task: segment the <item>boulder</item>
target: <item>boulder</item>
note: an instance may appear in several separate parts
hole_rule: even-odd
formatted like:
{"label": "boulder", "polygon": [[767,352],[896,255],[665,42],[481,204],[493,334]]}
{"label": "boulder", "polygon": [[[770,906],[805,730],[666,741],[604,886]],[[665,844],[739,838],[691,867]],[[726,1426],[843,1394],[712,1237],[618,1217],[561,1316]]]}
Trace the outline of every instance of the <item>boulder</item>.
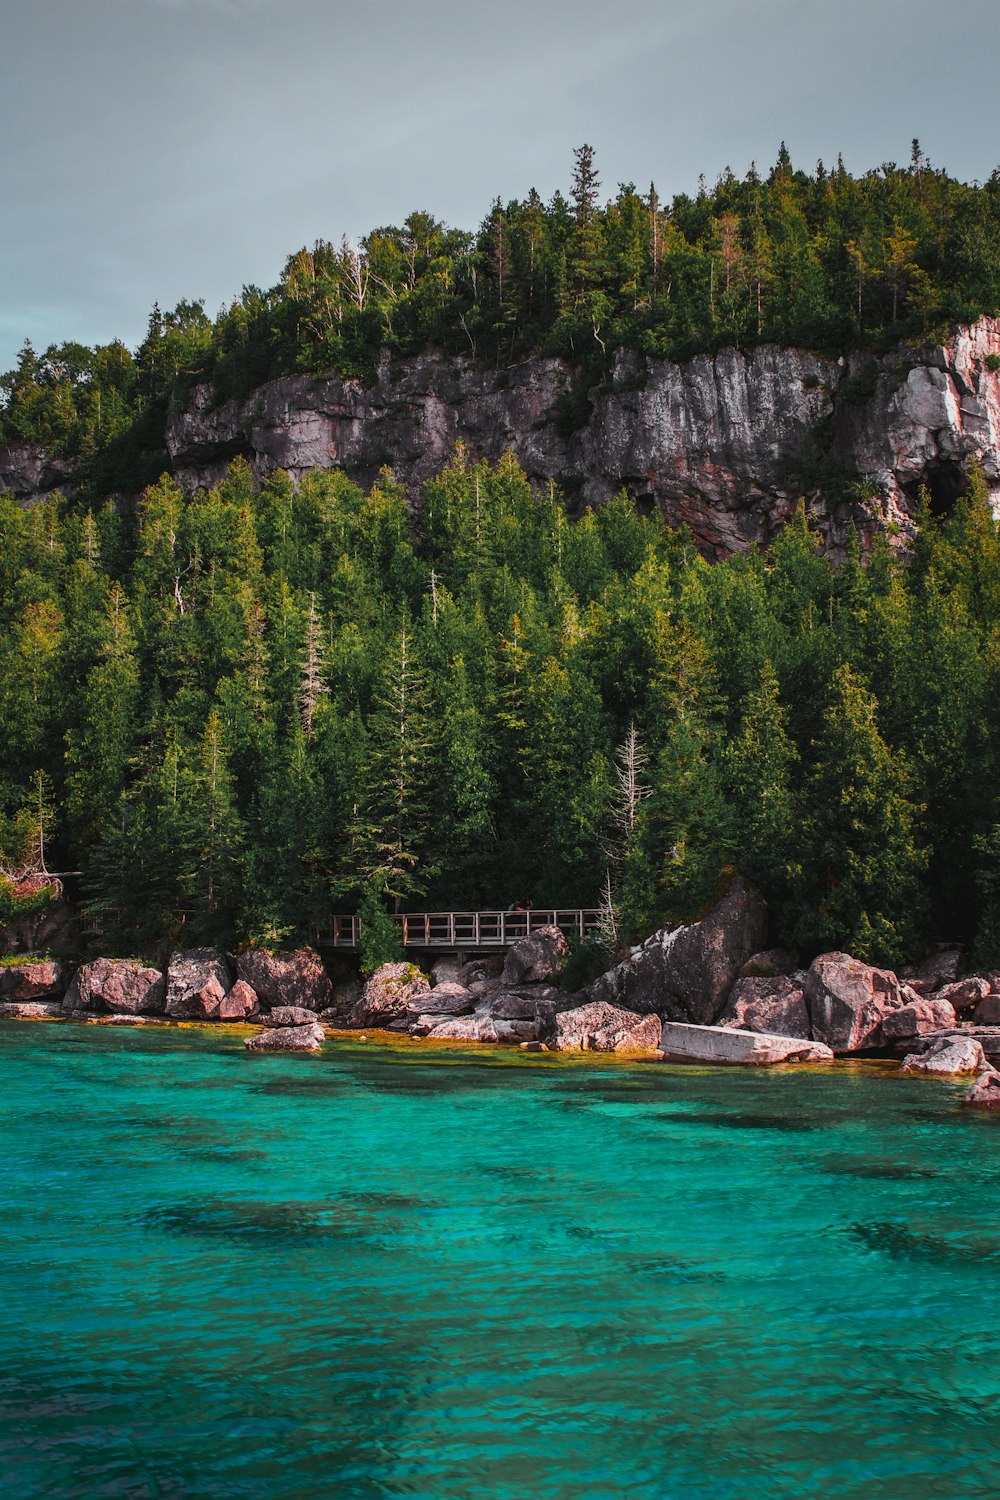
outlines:
{"label": "boulder", "polygon": [[411,1028],[411,1034],[425,1036],[431,1039],[445,1039],[487,1044],[497,1044],[500,1038],[491,1017],[480,1013],[469,1015],[445,1017],[431,1015],[425,1018],[428,1024],[425,1028],[420,1021]]}
{"label": "boulder", "polygon": [[485,955],[481,954],[465,963],[458,972],[457,981],[471,989],[474,985],[499,984],[506,957],[502,954]]}
{"label": "boulder", "polygon": [[948,1001],[937,997],[922,997],[885,1016],[882,1023],[882,1031],[886,1040],[907,1039],[920,1035],[931,1034],[956,1024],[955,1010]]}
{"label": "boulder", "polygon": [[63,899],[57,899],[41,910],[16,916],[6,927],[0,930],[0,954],[19,954],[52,953],[65,956],[77,953],[79,946],[79,931],[77,918]]}
{"label": "boulder", "polygon": [[767,928],[767,906],[761,893],[740,877],[734,878],[723,900],[701,921],[669,931],[665,929],[654,934],[626,960],[600,977],[584,993],[588,1000],[642,1013],[654,1012],[668,1019],[707,1024],[715,1022],[744,963],[762,948]]}
{"label": "boulder", "polygon": [[465,967],[456,956],[444,956],[437,959],[431,967],[431,979],[432,985],[437,986],[444,984],[462,984],[462,974]]}
{"label": "boulder", "polygon": [[430,990],[427,978],[416,965],[406,962],[385,963],[368,979],[361,996],[347,1017],[347,1024],[351,1027],[367,1026],[386,1027],[390,1022],[404,1017],[414,997]]}
{"label": "boulder", "polygon": [[237,973],[256,993],[263,1007],[298,1006],[318,1012],[330,1006],[333,996],[333,988],[318,954],[311,948],[273,952],[261,949],[252,949],[238,955],[236,961]]}
{"label": "boulder", "polygon": [[717,1022],[720,1027],[779,1035],[792,1038],[807,1039],[811,1037],[810,1020],[802,988],[787,977],[748,977],[738,979],[731,990],[725,1007]]}
{"label": "boulder", "polygon": [[244,1021],[258,1014],[260,1009],[258,997],[252,987],[243,980],[237,980],[230,990],[219,1002],[218,1019],[224,1021]]}
{"label": "boulder", "polygon": [[913,1053],[923,1054],[937,1044],[956,1040],[971,1041],[980,1044],[988,1064],[1000,1067],[1000,1026],[979,1026],[968,1023],[959,1023],[935,1033],[914,1036],[905,1040],[905,1044]]}
{"label": "boulder", "polygon": [[80,967],[69,986],[63,1000],[62,1010],[68,1014],[102,1008],[113,1014],[162,1014],[166,996],[167,976],[158,969],[142,965],[140,960],[99,958]]}
{"label": "boulder", "polygon": [[962,1036],[943,1036],[936,1039],[926,1051],[906,1056],[901,1065],[901,1072],[921,1072],[947,1074],[978,1073],[986,1071],[987,1063],[981,1044],[973,1038]]}
{"label": "boulder", "polygon": [[660,1018],[654,1014],[639,1015],[632,1010],[618,1008],[605,1001],[592,1001],[556,1015],[551,1045],[553,1050],[568,1051],[586,1050],[608,1052],[634,1051],[651,1052],[659,1047],[662,1029]]}
{"label": "boulder", "polygon": [[54,1002],[23,1001],[19,1002],[9,1001],[0,1003],[0,1018],[15,1019],[61,1019],[63,1015],[61,1004]]}
{"label": "boulder", "polygon": [[977,1077],[971,1089],[962,1102],[967,1105],[994,1110],[1000,1110],[1000,1071],[989,1067]]}
{"label": "boulder", "polygon": [[266,1030],[244,1039],[244,1045],[249,1050],[302,1052],[318,1050],[325,1038],[324,1028],[317,1023],[307,1025]]}
{"label": "boulder", "polygon": [[776,948],[762,951],[751,956],[740,970],[740,978],[754,977],[769,978],[792,975],[796,968],[796,956],[789,951]]}
{"label": "boulder", "polygon": [[556,977],[561,973],[568,947],[566,936],[556,925],[539,927],[516,941],[506,954],[501,977],[506,985],[515,986],[523,984],[544,982]]}
{"label": "boulder", "polygon": [[272,1028],[279,1028],[298,1027],[310,1025],[318,1021],[317,1013],[306,1008],[293,1006],[273,1007],[263,1020]]}
{"label": "boulder", "polygon": [[175,1019],[207,1020],[218,1017],[221,1002],[231,987],[230,973],[224,956],[217,949],[207,947],[175,952],[171,955],[167,971],[166,1014]]}
{"label": "boulder", "polygon": [[946,950],[931,955],[916,965],[909,966],[902,971],[902,977],[913,984],[918,993],[928,994],[956,981],[961,960],[960,950]]}
{"label": "boulder", "polygon": [[465,986],[451,982],[442,982],[432,988],[415,993],[409,1002],[407,1009],[409,1014],[430,1015],[461,1015],[472,1011],[475,1006],[475,998]]}
{"label": "boulder", "polygon": [[553,1025],[560,993],[555,987],[539,986],[537,988],[501,989],[490,996],[482,1006],[495,1020],[514,1021],[531,1021],[549,1026]]}
{"label": "boulder", "polygon": [[831,1047],[835,1053],[848,1053],[874,1048],[883,1045],[882,1023],[887,1015],[903,1007],[904,1001],[899,980],[891,971],[868,966],[846,954],[834,952],[821,955],[813,962],[806,979],[805,990],[813,1037]]}
{"label": "boulder", "polygon": [[977,1025],[994,1026],[1000,1026],[1000,993],[990,993],[979,1002],[974,1011],[972,1017],[973,1023]]}
{"label": "boulder", "polygon": [[0,1001],[10,1003],[26,1003],[47,1001],[62,996],[66,987],[64,967],[60,962],[38,960],[0,966]]}
{"label": "boulder", "polygon": [[789,1063],[825,1063],[834,1061],[833,1051],[823,1044],[805,1039],[718,1026],[701,1026],[683,1023],[664,1022],[660,1046],[664,1060],[727,1065],[751,1065],[762,1066]]}
{"label": "boulder", "polygon": [[952,984],[948,984],[936,991],[936,998],[948,1001],[958,1015],[967,1014],[971,1015],[978,1006],[991,992],[990,982],[984,978],[972,976]]}

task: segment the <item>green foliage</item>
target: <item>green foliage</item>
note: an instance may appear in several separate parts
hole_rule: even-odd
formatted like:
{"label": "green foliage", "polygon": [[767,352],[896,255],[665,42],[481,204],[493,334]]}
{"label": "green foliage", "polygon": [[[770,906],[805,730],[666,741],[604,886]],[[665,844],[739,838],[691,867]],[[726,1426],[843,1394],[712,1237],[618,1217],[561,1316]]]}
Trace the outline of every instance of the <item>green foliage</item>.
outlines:
{"label": "green foliage", "polygon": [[[268,379],[306,371],[372,383],[382,359],[435,350],[474,357],[502,374],[531,353],[562,356],[574,366],[574,378],[557,405],[557,423],[568,436],[587,419],[594,388],[607,379],[619,348],[658,358],[684,359],[698,352],[774,340],[837,353],[864,348],[876,354],[904,339],[939,337],[941,328],[1000,310],[1000,172],[981,185],[962,183],[920,157],[903,168],[890,162],[857,178],[844,169],[795,170],[784,149],[766,180],[753,169],[741,180],[728,170],[694,199],[682,192],[669,201],[627,182],[603,202],[594,151],[586,144],[575,151],[569,197],[557,192],[546,205],[535,191],[505,204],[496,198],[475,234],[449,228],[424,211],[411,213],[402,225],[376,228],[359,242],[320,240],[291,254],[272,288],[247,287],[212,321],[201,302],[184,300],[166,314],[154,306],[144,340],[133,353],[117,342],[91,349],[75,343],[22,349],[15,369],[0,377],[0,442],[44,446],[71,466],[75,486],[96,499],[114,490],[137,493],[167,467],[165,432],[168,414],[199,381],[211,384],[216,402],[245,398]],[[839,401],[865,401],[873,390],[873,364],[842,382]]]}
{"label": "green foliage", "polygon": [[0,873],[0,929],[5,928],[13,922],[42,913],[54,904],[56,897],[53,886],[46,884],[41,885],[18,883]]}
{"label": "green foliage", "polygon": [[[97,942],[129,953],[155,942],[303,942],[337,911],[367,910],[365,963],[375,966],[400,950],[388,909],[478,910],[530,898],[536,906],[607,907],[613,945],[704,912],[736,868],[759,884],[769,900],[774,940],[808,955],[825,946],[895,963],[934,940],[963,941],[995,955],[996,826],[1000,825],[1000,539],[980,473],[946,522],[926,510],[909,563],[882,545],[832,568],[800,510],[770,548],[707,565],[684,533],[638,515],[623,496],[574,521],[554,488],[535,494],[513,459],[474,464],[461,449],[428,485],[416,515],[387,475],[367,495],[335,472],[257,482],[239,460],[217,488],[187,500],[168,477],[148,487],[134,517],[51,504],[27,511],[0,500],[0,850],[6,871],[79,870]],[[574,960],[582,976],[596,958],[589,948]]]}
{"label": "green foliage", "polygon": [[562,990],[572,994],[584,988],[608,969],[609,965],[617,958],[600,939],[594,937],[578,938],[571,938],[559,982]]}
{"label": "green foliage", "polygon": [[362,975],[371,976],[382,964],[401,961],[405,957],[400,929],[385,908],[384,895],[376,881],[371,881],[365,886],[358,909],[361,926],[360,953],[360,967]]}

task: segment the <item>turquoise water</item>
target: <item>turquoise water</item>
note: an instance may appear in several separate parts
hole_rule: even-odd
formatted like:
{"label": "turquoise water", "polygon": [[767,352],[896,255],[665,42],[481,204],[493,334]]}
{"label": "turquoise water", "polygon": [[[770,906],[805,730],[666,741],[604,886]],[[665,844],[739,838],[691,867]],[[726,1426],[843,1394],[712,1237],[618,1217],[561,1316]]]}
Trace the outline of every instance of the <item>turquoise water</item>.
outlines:
{"label": "turquoise water", "polygon": [[781,1497],[917,1500],[996,1496],[1000,1402],[1000,1122],[955,1108],[956,1086],[865,1069],[804,1073],[716,1071],[332,1042],[319,1056],[248,1056],[236,1036],[210,1031],[136,1031],[0,1022],[0,1492],[5,1496],[199,1500],[203,1497],[373,1497],[744,1500]]}

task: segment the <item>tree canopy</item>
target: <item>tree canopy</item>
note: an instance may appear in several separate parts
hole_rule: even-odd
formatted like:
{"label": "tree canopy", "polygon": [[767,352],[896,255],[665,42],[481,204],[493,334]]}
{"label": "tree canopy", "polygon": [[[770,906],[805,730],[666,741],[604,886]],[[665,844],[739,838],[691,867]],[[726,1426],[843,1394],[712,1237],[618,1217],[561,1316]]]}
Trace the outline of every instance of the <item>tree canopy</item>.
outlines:
{"label": "tree canopy", "polygon": [[771,172],[738,178],[727,168],[712,186],[667,198],[624,182],[602,203],[595,152],[588,144],[576,149],[568,198],[558,191],[546,204],[535,191],[506,203],[495,199],[477,231],[451,229],[426,212],[412,212],[401,225],[375,228],[359,242],[322,240],[289,256],[273,288],[247,287],[212,319],[199,301],[183,301],[169,313],[154,307],[145,339],[134,352],[117,342],[91,349],[69,342],[38,353],[26,343],[15,369],[0,378],[0,443],[39,443],[73,462],[76,477],[94,499],[117,489],[138,491],[168,467],[163,445],[166,414],[194,382],[210,382],[218,400],[245,395],[269,378],[296,372],[327,373],[371,382],[382,353],[399,358],[429,349],[474,357],[499,371],[534,353],[561,355],[580,369],[583,386],[600,382],[616,349],[625,346],[652,357],[678,359],[725,345],[748,347],[763,340],[802,345],[837,354],[861,345],[878,349],[904,338],[925,337],[1000,308],[1000,170],[984,184],[965,184],[929,164],[916,141],[908,165],[887,163],[860,176],[819,163],[811,173],[794,167],[783,145]]}
{"label": "tree canopy", "polygon": [[387,472],[367,495],[335,471],[257,483],[240,459],[219,486],[186,499],[168,476],[147,489],[135,515],[52,500],[26,511],[0,497],[0,855],[8,873],[38,864],[83,871],[82,890],[99,942],[130,952],[160,939],[230,941],[305,937],[338,909],[478,909],[529,897],[540,907],[611,904],[620,942],[704,910],[735,868],[760,884],[771,906],[776,936],[807,956],[829,946],[896,963],[936,939],[978,942],[983,960],[999,961],[994,897],[1000,882],[1000,539],[977,475],[947,521],[926,513],[909,562],[883,545],[834,569],[800,513],[769,549],[706,564],[684,532],[637,514],[625,496],[572,520],[557,490],[535,493],[511,456],[492,466],[459,451],[425,490],[416,514]]}

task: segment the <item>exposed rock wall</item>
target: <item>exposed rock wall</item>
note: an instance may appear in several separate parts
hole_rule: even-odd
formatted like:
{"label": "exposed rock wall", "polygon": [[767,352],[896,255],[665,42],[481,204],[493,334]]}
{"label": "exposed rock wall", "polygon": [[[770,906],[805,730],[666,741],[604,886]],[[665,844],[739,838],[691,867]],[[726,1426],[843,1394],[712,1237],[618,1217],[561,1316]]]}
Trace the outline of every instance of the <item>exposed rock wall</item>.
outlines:
{"label": "exposed rock wall", "polygon": [[[582,503],[599,503],[624,486],[643,504],[659,508],[671,523],[687,522],[705,553],[718,556],[771,538],[805,493],[814,521],[834,551],[842,545],[851,520],[869,537],[879,528],[907,536],[918,488],[925,482],[942,505],[958,493],[967,461],[979,458],[994,496],[1000,502],[1000,372],[1000,319],[983,319],[936,347],[898,350],[876,361],[862,352],[832,361],[804,350],[764,346],[745,353],[730,349],[677,364],[620,352],[608,385],[590,391],[582,425],[568,432],[565,417],[574,377],[565,362],[537,357],[499,374],[465,358],[429,354],[393,364],[385,357],[374,385],[299,375],[271,381],[246,400],[214,405],[210,386],[196,387],[186,408],[171,417],[165,439],[176,476],[189,487],[216,483],[233,457],[243,453],[261,478],[283,467],[295,478],[312,467],[338,467],[366,487],[386,463],[414,495],[462,441],[473,457],[497,458],[510,447],[533,482],[557,481]],[[29,501],[67,478],[37,449],[0,451],[0,484]],[[849,497],[829,477],[836,471],[865,485],[866,494]]]}

